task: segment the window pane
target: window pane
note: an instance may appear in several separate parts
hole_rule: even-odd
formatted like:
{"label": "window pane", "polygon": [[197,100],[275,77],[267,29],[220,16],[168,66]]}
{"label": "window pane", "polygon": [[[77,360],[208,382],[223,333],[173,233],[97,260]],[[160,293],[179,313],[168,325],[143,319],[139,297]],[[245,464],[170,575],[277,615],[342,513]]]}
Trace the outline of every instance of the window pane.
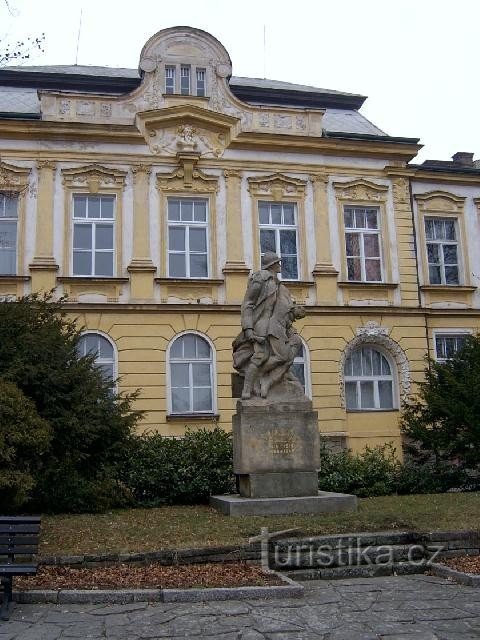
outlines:
{"label": "window pane", "polygon": [[211,388],[193,388],[193,411],[212,411],[212,397]]}
{"label": "window pane", "polygon": [[365,259],[365,268],[366,280],[372,282],[381,280],[381,267],[379,259]]}
{"label": "window pane", "polygon": [[172,221],[176,221],[180,220],[180,202],[177,200],[168,200],[168,219]]}
{"label": "window pane", "polygon": [[91,252],[81,252],[73,251],[73,275],[92,275],[92,256]]}
{"label": "window pane", "polygon": [[183,356],[183,338],[181,337],[177,339],[176,339],[172,345],[170,351],[170,358],[182,358]]}
{"label": "window pane", "polygon": [[[4,217],[17,218],[18,216],[18,211],[17,207],[18,203],[18,196],[10,196],[4,195],[4,206],[5,204],[4,213]],[[0,201],[0,216],[2,215],[1,210],[2,212],[1,201]]]}
{"label": "window pane", "polygon": [[384,409],[388,409],[393,408],[393,386],[391,381],[378,381],[378,387],[380,408]]}
{"label": "window pane", "polygon": [[429,278],[430,284],[441,284],[441,280],[440,267],[438,266],[434,266],[430,265],[429,268]]}
{"label": "window pane", "polygon": [[458,267],[454,266],[446,266],[445,269],[445,280],[446,284],[459,284]]}
{"label": "window pane", "polygon": [[268,204],[260,202],[259,205],[259,224],[269,224],[269,208]]}
{"label": "window pane", "polygon": [[198,222],[205,222],[206,220],[206,201],[195,201],[194,206],[194,220]]}
{"label": "window pane", "polygon": [[100,276],[113,276],[113,252],[95,252],[95,275]]}
{"label": "window pane", "polygon": [[74,217],[80,218],[86,218],[86,204],[87,198],[84,196],[74,196]]}
{"label": "window pane", "polygon": [[298,272],[297,257],[288,257],[282,256],[282,260],[281,267],[282,278],[289,279],[298,279]]}
{"label": "window pane", "polygon": [[361,376],[362,374],[361,351],[362,350],[355,350],[352,354],[351,359],[352,357],[352,375],[355,376]]}
{"label": "window pane", "polygon": [[391,368],[389,363],[385,356],[381,355],[381,371],[382,375],[391,375]]}
{"label": "window pane", "polygon": [[172,411],[175,413],[185,413],[190,411],[190,393],[188,388],[172,388]]}
{"label": "window pane", "polygon": [[190,251],[201,252],[207,253],[207,247],[206,228],[196,228],[190,227],[189,234],[189,243]]}
{"label": "window pane", "polygon": [[381,354],[376,350],[372,350],[372,375],[377,376],[381,375],[382,371],[381,366]]}
{"label": "window pane", "polygon": [[11,249],[16,249],[17,225],[17,221],[0,220],[0,250]]}
{"label": "window pane", "polygon": [[378,227],[377,214],[377,210],[373,209],[369,209],[366,211],[367,223],[367,227],[370,229],[377,229]]}
{"label": "window pane", "polygon": [[425,218],[425,230],[426,238],[429,240],[435,239],[434,238],[433,220],[430,218]]}
{"label": "window pane", "polygon": [[364,376],[372,376],[372,350],[365,347],[362,351],[362,371]]}
{"label": "window pane", "polygon": [[114,204],[114,196],[103,196],[101,199],[101,217],[105,219],[110,218],[108,219],[113,219],[114,215],[113,216]]}
{"label": "window pane", "polygon": [[191,254],[190,257],[190,277],[208,277],[208,266],[207,255],[201,254]]}
{"label": "window pane", "polygon": [[355,212],[355,224],[356,228],[366,228],[366,221],[365,210],[363,209],[356,209]]}
{"label": "window pane", "polygon": [[184,357],[187,359],[196,359],[196,336],[193,334],[187,334],[183,336],[184,352]]}
{"label": "window pane", "polygon": [[364,234],[364,251],[366,257],[380,257],[379,238],[377,234]]}
{"label": "window pane", "polygon": [[84,355],[91,354],[98,356],[99,347],[98,342],[98,335],[94,333],[90,333],[83,336],[82,337],[83,342],[84,346]]}
{"label": "window pane", "polygon": [[96,196],[88,196],[87,205],[87,212],[89,218],[100,218],[100,197]]}
{"label": "window pane", "polygon": [[438,264],[439,262],[439,245],[435,244],[427,244],[427,251],[428,261],[429,263]]}
{"label": "window pane", "polygon": [[295,375],[302,385],[305,391],[305,376],[304,363],[302,362],[297,362],[299,363],[294,362],[291,366],[290,371],[293,375]]}
{"label": "window pane", "polygon": [[106,338],[102,336],[98,336],[98,343],[99,349],[98,354],[100,358],[105,359],[113,359],[114,354],[113,352],[113,348],[110,342]]}
{"label": "window pane", "polygon": [[444,225],[444,221],[441,219],[434,219],[433,221],[434,233],[434,238],[437,239],[443,239],[445,238]]}
{"label": "window pane", "polygon": [[16,275],[16,250],[8,249],[0,249],[0,274],[7,275]]}
{"label": "window pane", "polygon": [[347,258],[347,274],[348,280],[357,281],[361,280],[361,267],[360,258]]}
{"label": "window pane", "polygon": [[361,381],[360,384],[361,404],[361,408],[375,408],[374,401],[374,381]]}
{"label": "window pane", "polygon": [[287,255],[295,255],[295,257],[297,253],[296,240],[296,230],[280,230],[280,252],[282,256]]}
{"label": "window pane", "polygon": [[176,251],[185,251],[185,227],[169,227],[169,250]]}
{"label": "window pane", "polygon": [[203,387],[211,385],[210,374],[210,363],[192,363],[192,369],[193,387]]}
{"label": "window pane", "polygon": [[272,224],[276,224],[280,225],[282,221],[281,219],[281,215],[282,207],[280,204],[271,204],[271,220]]}
{"label": "window pane", "polygon": [[171,363],[171,383],[172,387],[189,387],[189,364],[177,363]]}
{"label": "window pane", "polygon": [[441,336],[437,335],[435,340],[436,348],[436,352],[437,358],[444,358],[446,357],[445,346],[445,339]]}
{"label": "window pane", "polygon": [[295,220],[294,205],[292,204],[284,204],[283,206],[284,222],[285,225],[295,225]]}
{"label": "window pane", "polygon": [[105,380],[108,381],[112,381],[113,383],[114,377],[114,367],[112,362],[112,364],[108,363],[100,363],[96,365],[98,369],[100,369]]}
{"label": "window pane", "polygon": [[356,391],[357,387],[357,382],[345,382],[346,409],[358,409],[357,399],[357,395]]}
{"label": "window pane", "polygon": [[186,277],[186,265],[185,254],[169,254],[169,276],[174,277]]}
{"label": "window pane", "polygon": [[206,340],[197,336],[196,339],[197,357],[200,358],[210,358],[210,347]]}
{"label": "window pane", "polygon": [[344,375],[347,376],[352,376],[353,374],[353,368],[352,357],[348,356],[345,362],[344,371]]}
{"label": "window pane", "polygon": [[443,245],[443,251],[444,263],[450,265],[457,264],[457,245]]}
{"label": "window pane", "polygon": [[456,239],[455,228],[455,222],[452,220],[445,220],[444,225],[445,223],[445,239],[450,240],[454,240]]}
{"label": "window pane", "polygon": [[73,245],[74,249],[92,249],[92,224],[74,224],[74,232]]}
{"label": "window pane", "polygon": [[189,200],[182,200],[180,204],[181,210],[181,220],[184,221],[192,221],[193,219],[193,201]]}
{"label": "window pane", "polygon": [[346,233],[346,252],[347,256],[360,256],[360,235],[355,233]]}
{"label": "window pane", "polygon": [[262,254],[268,251],[276,252],[275,231],[262,229],[260,231],[260,236],[261,252]]}
{"label": "window pane", "polygon": [[345,208],[344,213],[344,223],[346,228],[352,228],[354,223],[354,221],[353,223],[354,217],[353,210],[349,208]]}
{"label": "window pane", "polygon": [[96,224],[96,249],[113,249],[113,225],[104,225]]}

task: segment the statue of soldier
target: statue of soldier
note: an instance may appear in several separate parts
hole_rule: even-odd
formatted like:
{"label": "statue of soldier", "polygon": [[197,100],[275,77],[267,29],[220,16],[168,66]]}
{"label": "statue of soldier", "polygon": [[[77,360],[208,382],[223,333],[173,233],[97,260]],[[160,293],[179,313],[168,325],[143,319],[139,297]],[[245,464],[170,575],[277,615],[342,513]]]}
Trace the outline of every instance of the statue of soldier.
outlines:
{"label": "statue of soldier", "polygon": [[262,258],[262,269],[250,275],[241,311],[242,331],[233,343],[233,356],[234,366],[244,378],[242,399],[250,399],[252,394],[266,398],[271,387],[285,379],[296,383],[303,393],[300,383],[289,371],[291,365],[301,346],[301,342],[292,325],[295,320],[305,316],[304,308],[296,306],[287,288],[279,280],[277,275],[281,270],[281,260],[274,252],[266,252]]}

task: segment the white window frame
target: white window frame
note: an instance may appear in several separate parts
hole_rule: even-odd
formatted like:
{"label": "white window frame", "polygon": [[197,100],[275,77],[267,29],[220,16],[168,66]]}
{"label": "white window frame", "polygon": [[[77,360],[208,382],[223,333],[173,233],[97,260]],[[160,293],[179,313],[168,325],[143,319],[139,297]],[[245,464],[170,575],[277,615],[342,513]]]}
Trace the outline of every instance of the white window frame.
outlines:
{"label": "white window frame", "polygon": [[[165,94],[168,95],[172,95],[176,93],[176,82],[177,70],[175,65],[166,65],[165,68]],[[173,91],[170,92],[167,88],[167,82],[168,78],[173,80]],[[172,77],[170,78],[168,76],[168,72],[171,71],[172,73]]]}
{"label": "white window frame", "polygon": [[[186,279],[190,278],[197,279],[208,279],[211,273],[210,260],[210,240],[209,236],[210,222],[209,199],[201,197],[188,197],[178,196],[180,197],[169,196],[167,200],[167,271],[168,277]],[[190,227],[195,228],[205,228],[206,243],[207,273],[205,276],[195,276],[190,275]],[[200,201],[205,202],[206,208],[206,221],[195,221],[169,220],[169,202],[174,200],[195,202]],[[170,250],[170,227],[183,227],[185,230],[185,251]],[[182,276],[172,275],[170,272],[170,254],[185,254],[186,275]]]}
{"label": "white window frame", "polygon": [[438,356],[437,347],[437,337],[465,337],[473,334],[473,330],[469,329],[455,329],[450,328],[446,329],[435,329],[432,334],[435,360],[440,363],[448,362],[449,358],[442,358]]}
{"label": "white window frame", "polygon": [[[382,245],[381,212],[380,207],[376,206],[366,206],[344,205],[343,210],[343,220],[345,236],[346,275],[347,281],[352,282],[379,283],[384,282],[384,271]],[[360,280],[349,279],[348,274],[348,259],[355,256],[349,256],[347,252],[347,236],[356,233],[359,237],[360,260],[361,274]],[[361,210],[365,211],[365,221],[366,219],[366,210],[376,210],[377,229],[370,229],[367,227],[347,227],[345,223],[345,213],[347,209],[354,211]],[[364,245],[366,236],[371,236],[375,234],[378,238],[379,256],[372,258],[365,256],[365,249]],[[374,259],[378,261],[380,265],[380,280],[368,280],[366,274],[366,268],[365,261],[368,259]]]}
{"label": "white window frame", "polygon": [[[179,90],[180,95],[192,95],[192,67],[187,64],[181,64],[180,67],[179,87],[180,91]],[[183,84],[183,79],[188,77],[188,91],[184,91]],[[189,72],[187,73],[184,76],[184,72]]]}
{"label": "white window frame", "polygon": [[[283,201],[258,200],[257,205],[257,216],[259,232],[258,243],[259,241],[260,257],[263,256],[261,241],[261,230],[273,230],[275,234],[275,252],[281,259],[280,242],[280,232],[283,230],[295,230],[296,246],[297,278],[284,278],[280,272],[278,275],[279,279],[294,282],[300,280],[301,268],[298,223],[298,207],[296,202],[291,202],[287,200]],[[260,205],[269,205],[269,218],[271,221],[271,205],[282,206],[282,219],[284,214],[283,209],[284,205],[293,206],[294,216],[294,225],[272,223],[262,224],[260,220]]]}
{"label": "white window frame", "polygon": [[[4,192],[0,191],[0,229],[1,227],[1,222],[8,222],[10,223],[15,222],[15,238],[14,261],[14,269],[10,272],[0,272],[0,275],[8,275],[13,276],[17,275],[18,271],[19,234],[19,197],[18,193],[13,194],[9,192]],[[5,216],[6,208],[6,199],[15,199],[15,208],[16,214],[14,217],[10,216]]]}
{"label": "white window frame", "polygon": [[303,353],[296,356],[292,364],[302,364],[304,373],[305,385],[305,393],[310,399],[312,398],[311,379],[311,374],[310,355],[308,347],[306,342],[300,337],[302,344]]}
{"label": "white window frame", "polygon": [[[201,67],[197,67],[196,69],[195,67],[195,77],[196,95],[200,97],[204,97],[207,95],[206,78],[207,75],[206,68]],[[203,74],[203,93],[199,93],[199,74]]]}
{"label": "white window frame", "polygon": [[[426,260],[428,283],[432,285],[457,286],[461,285],[461,279],[462,275],[460,248],[458,219],[450,216],[432,215],[425,215],[423,221],[426,246],[425,248],[426,254]],[[426,224],[427,220],[440,220],[444,222],[454,222],[455,240],[439,239],[440,240],[427,238]],[[430,264],[438,264],[429,262],[428,253],[428,245],[430,244],[439,246],[439,253],[440,279],[441,283],[432,283],[430,279]],[[455,245],[457,252],[457,261],[455,265],[451,264],[445,266],[444,259],[444,245]],[[445,267],[457,266],[457,283],[446,283]]]}
{"label": "white window frame", "polygon": [[[117,195],[110,193],[93,194],[89,193],[73,193],[71,206],[72,216],[71,251],[71,257],[70,272],[74,277],[83,278],[111,278],[116,276],[117,249],[116,244],[116,240],[117,226],[116,222],[117,212]],[[113,218],[89,218],[86,214],[86,217],[75,217],[75,197],[82,197],[87,198],[87,212],[88,210],[88,197],[113,198]],[[97,225],[106,225],[111,224],[113,232],[112,235],[112,250],[108,249],[95,249],[95,231]],[[75,225],[80,224],[85,226],[89,225],[91,230],[92,244],[91,250],[75,249],[74,245],[75,239]],[[112,275],[99,275],[95,273],[95,251],[103,253],[112,253]],[[75,250],[86,254],[90,251],[92,255],[91,270],[91,274],[78,274],[74,273],[74,256]]]}
{"label": "white window frame", "polygon": [[[118,353],[116,345],[113,339],[106,333],[102,331],[98,330],[85,330],[80,334],[80,338],[89,335],[98,335],[102,337],[108,341],[112,347],[113,351],[113,370],[112,389],[117,391],[118,383],[117,384],[118,376]],[[100,358],[95,358],[95,364],[111,364],[111,360]]]}
{"label": "white window frame", "polygon": [[[166,356],[166,369],[167,415],[172,416],[188,416],[217,415],[217,383],[216,360],[216,351],[210,338],[206,335],[200,332],[193,330],[185,330],[175,335],[170,341],[167,347]],[[212,401],[212,409],[207,411],[186,412],[173,412],[172,403],[171,366],[172,360],[170,354],[171,348],[175,341],[185,335],[189,334],[198,336],[207,342],[210,348],[210,360],[195,360],[195,362],[210,362],[210,368],[211,387]],[[189,367],[189,390],[190,394],[189,398],[191,408],[193,405],[192,397],[193,393],[193,385],[191,384],[191,367]],[[172,362],[184,363],[188,362],[192,364],[193,360],[179,359],[174,358]]]}
{"label": "white window frame", "polygon": [[[385,412],[398,410],[398,385],[395,362],[386,351],[374,343],[370,344],[364,344],[353,349],[349,353],[343,364],[343,379],[345,398],[345,407],[347,412]],[[379,352],[387,360],[391,373],[390,375],[381,375],[361,376],[357,375],[347,376],[345,373],[345,368],[347,363],[348,357],[352,356],[355,350],[371,349]],[[379,381],[392,381],[392,407],[386,408],[380,407],[380,402],[378,384]],[[361,408],[360,382],[373,382],[374,407]],[[357,408],[352,408],[348,407],[347,400],[346,386],[347,382],[356,382],[356,388]]]}

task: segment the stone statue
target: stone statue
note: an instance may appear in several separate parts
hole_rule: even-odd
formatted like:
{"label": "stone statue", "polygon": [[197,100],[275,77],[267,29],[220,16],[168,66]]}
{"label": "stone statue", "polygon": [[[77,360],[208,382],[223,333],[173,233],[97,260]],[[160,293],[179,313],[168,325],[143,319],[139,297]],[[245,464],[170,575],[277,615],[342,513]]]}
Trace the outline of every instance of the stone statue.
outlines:
{"label": "stone statue", "polygon": [[294,395],[303,395],[303,390],[299,380],[289,371],[293,361],[301,347],[301,341],[293,326],[294,321],[305,316],[304,308],[296,305],[287,288],[278,279],[277,275],[280,271],[280,259],[274,252],[266,252],[262,258],[262,269],[252,274],[249,278],[241,312],[242,331],[233,342],[233,356],[234,366],[244,379],[242,399],[250,399],[252,395],[268,398],[271,388],[283,382],[290,382],[289,389],[294,391]]}

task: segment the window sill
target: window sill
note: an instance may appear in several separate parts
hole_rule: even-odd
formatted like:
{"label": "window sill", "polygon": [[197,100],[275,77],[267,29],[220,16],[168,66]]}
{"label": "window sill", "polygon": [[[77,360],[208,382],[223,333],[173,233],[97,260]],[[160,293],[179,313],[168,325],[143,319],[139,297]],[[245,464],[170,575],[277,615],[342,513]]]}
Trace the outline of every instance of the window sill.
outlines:
{"label": "window sill", "polygon": [[347,414],[348,413],[352,413],[356,414],[361,413],[392,413],[401,411],[397,408],[381,409],[370,408],[368,409],[346,409]]}
{"label": "window sill", "polygon": [[365,288],[369,289],[392,290],[398,288],[398,283],[378,282],[356,281],[339,281],[337,285],[341,288]]}
{"label": "window sill", "polygon": [[476,291],[477,287],[473,286],[459,285],[450,285],[442,284],[440,285],[421,285],[419,290],[425,291],[429,291],[433,292],[437,291],[442,292],[449,292],[453,291],[462,293],[468,293]]}
{"label": "window sill", "polygon": [[282,284],[296,286],[294,285],[303,286],[315,286],[315,282],[314,281],[310,281],[296,280],[279,279],[279,280]]}
{"label": "window sill", "polygon": [[6,283],[13,282],[11,283],[18,282],[26,282],[30,280],[30,276],[25,276],[9,274],[0,274],[0,281]]}
{"label": "window sill", "polygon": [[185,414],[167,414],[166,418],[167,422],[182,422],[189,421],[187,422],[198,421],[206,421],[210,422],[218,420],[220,415],[216,413],[187,413]]}
{"label": "window sill", "polygon": [[62,283],[116,283],[120,284],[129,282],[129,278],[122,277],[84,276],[61,276],[56,279]]}
{"label": "window sill", "polygon": [[160,284],[178,284],[180,285],[184,284],[186,285],[195,284],[224,285],[224,279],[200,278],[191,278],[159,277],[154,279],[154,281]]}

